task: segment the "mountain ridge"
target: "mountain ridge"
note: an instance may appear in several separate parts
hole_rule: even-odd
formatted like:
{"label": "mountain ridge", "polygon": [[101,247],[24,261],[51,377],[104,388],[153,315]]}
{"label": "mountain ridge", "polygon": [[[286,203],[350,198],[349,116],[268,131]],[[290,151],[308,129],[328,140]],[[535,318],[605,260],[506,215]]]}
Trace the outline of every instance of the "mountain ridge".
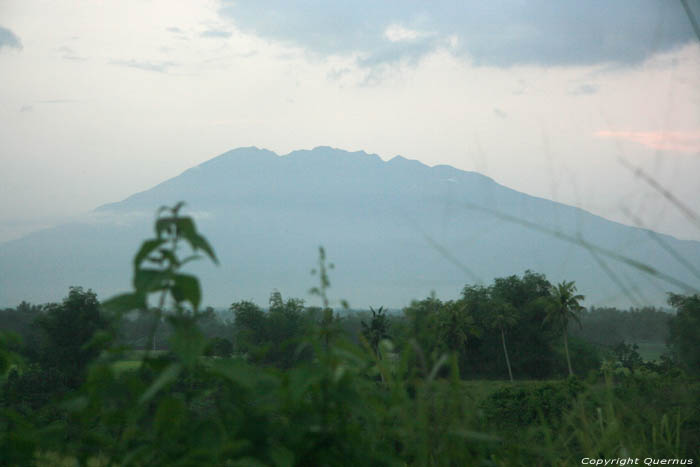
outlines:
{"label": "mountain ridge", "polygon": [[[640,271],[594,255],[590,251],[498,217],[496,213],[519,218],[614,251],[692,284],[695,279],[653,241],[651,231],[611,221],[584,210],[513,190],[480,173],[464,171],[445,165],[430,166],[398,155],[384,162],[378,155],[321,146],[308,150],[291,151],[283,156],[257,146],[230,150],[121,201],[96,207],[88,223],[64,226],[13,241],[12,249],[0,244],[0,272],[10,280],[0,281],[0,305],[34,293],[23,282],[41,281],[56,301],[69,279],[89,288],[92,281],[103,295],[128,287],[128,265],[141,237],[147,236],[156,208],[184,200],[226,264],[220,270],[201,269],[205,293],[212,283],[211,302],[220,305],[241,296],[262,301],[273,288],[304,298],[313,281],[309,274],[318,245],[324,244],[336,265],[338,296],[367,305],[403,306],[435,289],[443,296],[455,297],[465,284],[532,270],[545,273],[551,281],[576,280],[591,305],[663,305],[666,290],[678,291],[646,276]],[[692,263],[700,265],[700,242],[654,233]],[[22,255],[30,257],[38,275],[22,262]],[[476,204],[491,213],[466,208]],[[75,256],[67,257],[59,252],[68,250]],[[227,282],[233,290],[226,299]],[[116,281],[118,271],[126,277]],[[92,269],[100,274],[85,274]]]}

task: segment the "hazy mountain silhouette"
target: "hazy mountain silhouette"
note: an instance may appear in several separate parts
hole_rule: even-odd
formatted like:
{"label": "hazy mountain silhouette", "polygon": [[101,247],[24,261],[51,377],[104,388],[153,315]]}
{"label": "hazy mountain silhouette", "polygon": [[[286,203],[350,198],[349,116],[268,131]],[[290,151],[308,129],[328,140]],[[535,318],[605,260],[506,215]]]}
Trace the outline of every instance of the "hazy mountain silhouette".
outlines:
{"label": "hazy mountain silhouette", "polygon": [[[616,223],[574,207],[519,193],[475,172],[466,172],[444,165],[432,167],[398,156],[384,163],[377,155],[320,147],[280,156],[258,148],[239,148],[218,156],[152,188],[121,201],[98,208],[87,220],[49,229],[0,245],[0,305],[15,305],[21,300],[40,302],[60,300],[70,284],[94,288],[102,298],[129,289],[131,259],[142,239],[150,235],[156,208],[183,200],[221,259],[220,268],[203,262],[192,267],[202,279],[205,302],[220,307],[242,299],[253,299],[264,304],[273,288],[285,295],[309,299],[307,291],[317,280],[308,273],[316,263],[318,245],[325,245],[329,259],[337,266],[331,275],[331,297],[348,299],[353,306],[402,306],[435,290],[439,297],[455,298],[465,284],[532,270],[545,273],[551,281],[575,280],[588,305],[665,304],[667,291],[681,291],[636,269],[561,239],[467,206],[476,205],[571,235],[646,264],[693,285],[699,281],[645,230]],[[694,265],[700,265],[700,243],[657,234],[665,245]]]}

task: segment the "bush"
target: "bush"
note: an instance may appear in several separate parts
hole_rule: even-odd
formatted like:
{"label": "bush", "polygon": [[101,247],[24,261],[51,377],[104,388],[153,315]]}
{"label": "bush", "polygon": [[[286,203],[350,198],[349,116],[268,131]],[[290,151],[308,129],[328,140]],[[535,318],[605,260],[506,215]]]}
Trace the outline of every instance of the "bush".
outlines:
{"label": "bush", "polygon": [[205,350],[205,356],[226,357],[230,357],[233,353],[234,348],[232,342],[226,338],[216,337],[211,339]]}
{"label": "bush", "polygon": [[577,395],[585,389],[583,384],[578,378],[570,378],[566,380],[554,382],[522,383],[505,387],[493,393],[482,402],[481,408],[488,423],[493,426],[500,428],[513,429],[543,423],[553,425],[557,425],[566,411],[571,407]]}

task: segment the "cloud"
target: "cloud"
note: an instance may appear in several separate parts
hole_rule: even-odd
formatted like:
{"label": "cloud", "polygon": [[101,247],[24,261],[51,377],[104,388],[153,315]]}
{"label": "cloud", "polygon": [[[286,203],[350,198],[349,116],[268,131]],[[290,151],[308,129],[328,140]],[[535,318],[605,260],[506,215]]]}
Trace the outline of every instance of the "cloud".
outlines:
{"label": "cloud", "polygon": [[493,110],[494,114],[500,118],[507,118],[508,116],[508,114],[502,110],[498,108],[494,108]]}
{"label": "cloud", "polygon": [[392,24],[387,27],[384,33],[385,37],[391,42],[401,42],[405,41],[412,42],[428,35],[427,33],[421,31],[410,29],[398,24]]}
{"label": "cloud", "polygon": [[164,62],[139,61],[133,60],[113,60],[108,63],[115,65],[123,66],[137,69],[145,71],[149,71],[163,73],[167,73],[169,68],[177,65],[173,62],[168,61]]}
{"label": "cloud", "polygon": [[209,30],[203,31],[200,35],[201,37],[210,38],[227,38],[231,37],[232,33],[228,31],[224,30],[221,30],[211,29]]}
{"label": "cloud", "polygon": [[326,75],[328,79],[333,80],[339,80],[341,79],[348,74],[352,72],[351,68],[345,67],[341,67],[343,68],[335,68],[329,71]]}
{"label": "cloud", "polygon": [[694,131],[598,131],[595,135],[602,138],[610,138],[637,143],[656,150],[686,153],[696,153],[700,154],[700,130]]}
{"label": "cloud", "polygon": [[65,60],[74,61],[85,61],[87,58],[76,55],[73,49],[69,47],[63,46],[56,50],[61,54],[61,58]]}
{"label": "cloud", "polygon": [[569,93],[571,95],[589,95],[597,93],[599,88],[596,84],[585,83],[578,86]]}
{"label": "cloud", "polygon": [[20,50],[22,49],[22,44],[19,38],[10,30],[1,26],[0,27],[0,50],[4,47],[13,48]]}
{"label": "cloud", "polygon": [[451,0],[384,2],[373,0],[356,0],[352,2],[327,2],[320,0],[271,0],[264,2],[249,0],[221,0],[220,15],[243,30],[268,39],[283,41],[322,55],[345,54],[361,54],[365,64],[394,61],[422,55],[445,46],[455,54],[478,65],[506,67],[521,64],[552,65],[586,65],[604,63],[629,65],[641,62],[655,52],[667,51],[695,39],[690,24],[680,3],[663,0],[640,0],[621,2],[593,0],[579,2],[502,0],[491,2],[476,0],[457,2]]}
{"label": "cloud", "polygon": [[173,35],[173,37],[179,40],[189,40],[187,33],[181,28],[173,26],[165,28],[165,30]]}

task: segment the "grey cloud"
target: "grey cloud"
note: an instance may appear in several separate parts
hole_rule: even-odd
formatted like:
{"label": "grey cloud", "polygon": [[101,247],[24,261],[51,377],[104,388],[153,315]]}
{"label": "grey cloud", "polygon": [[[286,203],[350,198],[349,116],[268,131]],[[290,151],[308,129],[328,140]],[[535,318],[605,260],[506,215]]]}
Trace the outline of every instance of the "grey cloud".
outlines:
{"label": "grey cloud", "polygon": [[137,69],[145,71],[157,72],[162,73],[167,73],[169,68],[176,65],[174,62],[153,62],[147,61],[125,60],[113,60],[108,63],[115,65],[123,66]]}
{"label": "grey cloud", "polygon": [[[386,2],[367,0],[343,2],[271,0],[267,2],[248,0],[221,0],[220,15],[232,21],[243,30],[271,39],[283,41],[323,55],[359,52],[363,57],[362,65],[369,66],[408,58],[412,60],[440,47],[447,47],[454,53],[479,65],[506,67],[521,64],[554,65],[570,65],[612,63],[627,65],[638,63],[655,52],[668,50],[695,39],[690,23],[680,3],[666,0],[633,0],[622,1],[594,0],[575,2],[536,0],[525,2],[520,0],[466,1],[451,0]],[[414,35],[399,35],[392,41],[388,32],[391,26],[403,28]],[[452,37],[459,39],[449,45]]]}
{"label": "grey cloud", "polygon": [[508,114],[502,110],[498,108],[494,108],[493,111],[496,116],[502,118],[507,118],[508,116]]}
{"label": "grey cloud", "polygon": [[0,50],[4,47],[17,49],[22,50],[22,44],[18,36],[17,36],[10,30],[4,27],[0,26]]}
{"label": "grey cloud", "polygon": [[597,85],[585,83],[578,86],[568,94],[575,95],[589,95],[597,93],[599,89]]}
{"label": "grey cloud", "polygon": [[167,26],[166,31],[172,33],[172,34],[175,39],[182,40],[189,40],[187,33],[182,29],[178,27],[172,27],[168,27]]}
{"label": "grey cloud", "polygon": [[76,55],[73,49],[69,47],[63,46],[57,49],[60,54],[62,59],[66,60],[75,61],[85,61],[87,58]]}
{"label": "grey cloud", "polygon": [[345,67],[338,69],[334,69],[328,72],[326,76],[328,79],[333,80],[338,80],[340,79],[347,74],[351,72],[350,68]]}
{"label": "grey cloud", "polygon": [[20,109],[20,111],[21,113],[30,112],[33,110],[33,106],[31,105],[23,105]]}
{"label": "grey cloud", "polygon": [[200,35],[201,37],[210,38],[227,38],[231,37],[232,33],[228,31],[222,30],[211,29],[209,30],[203,31]]}

